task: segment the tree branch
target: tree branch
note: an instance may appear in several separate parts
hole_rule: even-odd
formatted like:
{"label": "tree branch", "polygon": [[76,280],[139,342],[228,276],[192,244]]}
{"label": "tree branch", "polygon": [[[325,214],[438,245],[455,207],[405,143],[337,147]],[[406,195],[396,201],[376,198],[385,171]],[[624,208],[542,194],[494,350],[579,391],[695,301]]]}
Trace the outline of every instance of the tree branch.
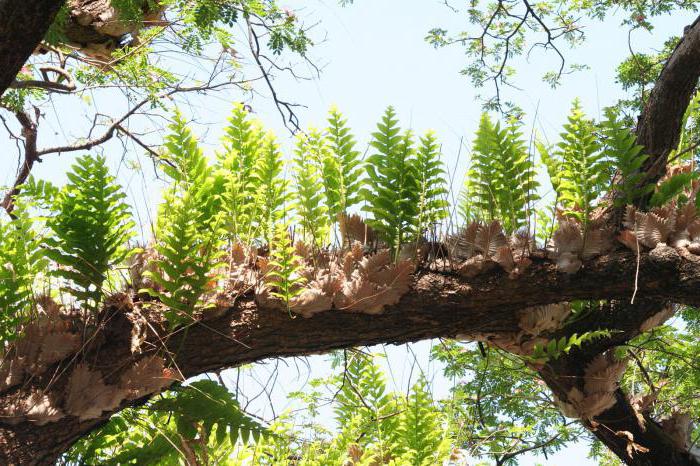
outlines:
{"label": "tree branch", "polygon": [[[148,322],[150,333],[142,351],[166,355],[175,370],[186,378],[207,372],[263,360],[267,358],[308,355],[343,348],[384,343],[400,344],[430,338],[466,335],[515,333],[519,330],[519,310],[525,307],[579,299],[609,299],[628,300],[633,290],[637,256],[629,252],[617,252],[585,263],[584,268],[575,275],[561,274],[548,259],[533,257],[533,263],[521,278],[510,279],[500,270],[487,272],[472,279],[465,279],[446,272],[424,272],[416,276],[412,289],[399,303],[379,315],[333,311],[318,314],[311,318],[291,318],[287,312],[257,307],[251,294],[237,297],[235,304],[220,317],[195,322],[185,329],[168,332],[157,312],[141,310],[139,302],[135,308]],[[77,355],[0,392],[0,410],[37,389],[53,395],[60,400],[76,359],[94,365],[109,382],[144,355],[131,353],[131,324],[125,322],[124,311],[107,308],[105,314],[113,317],[100,319],[104,324]],[[108,419],[111,414],[135,402],[123,402],[119,408],[105,412],[97,418],[84,421],[68,416],[41,426],[28,421],[10,425],[0,423],[0,464],[49,464],[79,438]],[[660,247],[640,257],[640,302],[672,300],[695,305],[700,304],[700,258],[682,255],[669,247]],[[603,311],[577,323],[568,330],[575,331],[610,326],[626,338],[638,332],[641,323],[658,309],[636,304],[625,311]],[[73,328],[85,328],[82,323]]]}

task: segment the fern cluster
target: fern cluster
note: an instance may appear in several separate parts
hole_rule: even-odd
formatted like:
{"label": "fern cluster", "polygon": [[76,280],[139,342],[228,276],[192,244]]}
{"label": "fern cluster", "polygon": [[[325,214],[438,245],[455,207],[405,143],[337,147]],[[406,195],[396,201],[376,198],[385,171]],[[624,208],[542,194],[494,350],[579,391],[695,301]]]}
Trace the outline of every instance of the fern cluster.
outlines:
{"label": "fern cluster", "polygon": [[4,347],[4,343],[16,339],[18,327],[29,319],[34,308],[34,287],[37,276],[44,272],[48,262],[45,257],[42,248],[42,239],[33,227],[33,222],[24,204],[19,203],[13,213],[14,217],[12,221],[0,220],[0,347]]}
{"label": "fern cluster", "polygon": [[[579,101],[575,100],[568,118],[568,122],[564,126],[564,132],[560,133],[561,140],[552,151],[542,144],[538,144],[541,157],[552,177],[552,184],[557,193],[559,202],[566,214],[581,220],[583,223],[587,222],[594,207],[595,202],[609,184],[611,169],[609,160],[601,149],[601,145],[596,134],[596,128],[592,120],[588,119],[582,111]],[[617,149],[625,150],[624,141]]]}
{"label": "fern cluster", "polygon": [[177,112],[166,140],[167,156],[162,170],[171,178],[171,186],[165,191],[158,219],[155,247],[159,257],[155,262],[156,270],[148,273],[155,285],[149,292],[167,306],[166,315],[171,327],[191,319],[210,283],[216,281],[216,269],[220,264],[223,254],[221,244],[224,233],[224,223],[221,194],[224,190],[225,181],[223,177],[216,176],[197,144],[183,117]]}
{"label": "fern cluster", "polygon": [[[294,206],[297,214],[303,240],[316,247],[320,247],[327,244],[330,227],[330,223],[328,215],[329,208],[324,204],[324,192],[320,189],[323,177],[324,161],[329,160],[330,156],[323,136],[316,130],[312,129],[308,133],[297,136],[294,164],[295,198],[296,202]],[[332,191],[326,190],[326,197],[332,197]]]}
{"label": "fern cluster", "polygon": [[466,179],[461,204],[461,211],[467,221],[499,219],[507,232],[513,232],[525,226],[534,202],[538,199],[537,189],[539,185],[537,181],[533,161],[528,151],[517,123],[510,122],[502,127],[500,122],[494,124],[488,114],[483,113],[473,146],[472,163]]}
{"label": "fern cluster", "polygon": [[103,292],[103,285],[110,270],[124,260],[128,253],[127,242],[132,235],[133,224],[128,207],[124,201],[125,195],[109,173],[104,157],[85,156],[78,158],[68,175],[69,182],[58,194],[55,201],[55,213],[48,222],[53,234],[46,238],[47,250],[45,254],[60,266],[52,273],[68,281],[67,289],[78,299],[94,310],[100,302]]}
{"label": "fern cluster", "polygon": [[373,134],[372,147],[376,150],[368,159],[366,164],[367,178],[365,186],[362,191],[366,203],[363,209],[373,215],[367,222],[381,237],[387,243],[394,254],[398,254],[402,245],[415,241],[428,225],[446,216],[445,202],[442,196],[446,195],[444,172],[438,159],[437,143],[429,132],[421,141],[421,147],[417,152],[412,132],[400,130],[394,108],[388,107]]}

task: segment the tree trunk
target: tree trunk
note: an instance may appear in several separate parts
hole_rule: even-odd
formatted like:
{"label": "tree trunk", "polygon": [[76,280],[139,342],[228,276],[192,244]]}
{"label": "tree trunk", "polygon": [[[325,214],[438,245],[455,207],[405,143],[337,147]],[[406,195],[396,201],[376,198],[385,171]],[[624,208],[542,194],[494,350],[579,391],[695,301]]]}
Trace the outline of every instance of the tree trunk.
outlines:
{"label": "tree trunk", "polygon": [[14,80],[18,73],[44,37],[60,8],[64,4],[64,0],[0,0],[0,97]]}

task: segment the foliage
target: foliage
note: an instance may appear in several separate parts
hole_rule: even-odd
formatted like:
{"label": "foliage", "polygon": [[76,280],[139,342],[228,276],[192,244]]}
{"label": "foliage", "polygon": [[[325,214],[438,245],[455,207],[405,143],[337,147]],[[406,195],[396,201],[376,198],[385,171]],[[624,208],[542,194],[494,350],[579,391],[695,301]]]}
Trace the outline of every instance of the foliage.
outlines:
{"label": "foliage", "polygon": [[608,108],[605,113],[607,119],[600,124],[604,140],[603,153],[605,157],[612,161],[620,179],[613,187],[617,194],[615,201],[617,207],[631,204],[637,199],[653,190],[653,185],[644,182],[645,175],[640,170],[644,162],[648,157],[643,151],[643,147],[637,145],[635,136],[618,117],[617,113],[614,109]]}
{"label": "foliage", "polygon": [[542,160],[547,166],[549,173],[558,173],[552,182],[557,192],[558,198],[567,215],[577,218],[583,222],[587,222],[595,202],[609,184],[610,172],[609,165],[597,139],[593,122],[586,118],[577,99],[573,105],[559,143],[553,153],[541,144],[539,146]]}
{"label": "foliage", "polygon": [[502,128],[500,122],[494,125],[488,114],[483,113],[481,119],[474,143],[471,165],[465,184],[461,210],[468,215],[465,220],[470,221],[478,219],[490,221],[496,219],[501,220],[506,231],[513,232],[527,224],[531,204],[538,199],[537,191],[538,183],[535,176],[534,163],[528,152],[517,123],[511,122]]}
{"label": "foliage", "polygon": [[367,179],[363,194],[366,204],[362,209],[372,214],[373,218],[368,220],[368,224],[380,234],[382,238],[390,247],[393,253],[397,253],[402,245],[411,241],[415,234],[415,219],[418,213],[419,194],[417,177],[415,170],[415,152],[412,133],[406,130],[402,135],[394,108],[388,107],[377,126],[377,131],[372,134],[373,138],[371,144],[375,151],[368,159],[366,165]]}
{"label": "foliage", "polygon": [[197,144],[182,115],[178,112],[175,116],[166,140],[167,153],[162,168],[173,182],[165,192],[159,214],[156,235],[156,250],[159,256],[155,262],[156,270],[148,273],[156,286],[147,291],[167,306],[166,316],[173,327],[191,320],[196,309],[200,306],[202,297],[216,281],[216,269],[223,255],[220,245],[224,234],[221,203],[224,181],[221,176],[216,176]]}
{"label": "foliage", "polygon": [[241,410],[239,404],[226,388],[210,380],[199,380],[185,387],[181,387],[163,395],[158,399],[141,408],[130,408],[115,416],[104,426],[74,446],[65,460],[78,464],[103,464],[107,465],[142,464],[164,465],[185,464],[193,457],[201,461],[219,456],[223,461],[230,451],[238,442],[260,441],[267,430]]}
{"label": "foliage", "polygon": [[573,348],[580,348],[585,344],[597,339],[608,337],[613,333],[608,330],[596,330],[581,334],[580,337],[577,333],[567,336],[563,336],[558,339],[552,339],[546,345],[540,344],[535,345],[531,355],[527,357],[530,360],[542,363],[559,358],[564,354],[568,354]]}
{"label": "foliage", "polygon": [[248,113],[242,104],[234,104],[232,113],[225,130],[225,134],[222,141],[223,149],[217,156],[220,173],[225,179],[225,190],[223,194],[223,201],[227,214],[227,229],[232,237],[249,240],[252,233],[251,229],[256,209],[256,198],[260,184],[256,169],[256,162],[260,160],[263,146],[264,134],[259,122],[250,118]]}
{"label": "foliage", "polygon": [[30,216],[25,205],[20,203],[14,214],[14,220],[0,219],[0,270],[0,347],[4,347],[5,343],[17,338],[19,326],[29,320],[34,306],[34,285],[37,277],[44,272],[48,264],[41,247],[42,237],[35,229],[34,221]]}
{"label": "foliage", "polygon": [[321,184],[323,161],[329,159],[328,150],[323,137],[317,130],[310,130],[307,134],[297,136],[294,163],[294,174],[296,203],[295,207],[302,231],[301,239],[316,247],[321,247],[326,244],[330,227],[327,213],[328,209],[323,202],[323,191],[318,189]]}
{"label": "foliage", "polygon": [[288,198],[287,187],[287,180],[282,178],[284,166],[278,146],[272,135],[268,133],[263,141],[261,151],[261,157],[255,167],[254,176],[259,181],[255,198],[256,208],[254,216],[257,235],[269,243],[275,231],[275,226],[285,215]]}
{"label": "foliage", "polygon": [[360,179],[362,164],[359,158],[359,153],[355,148],[356,142],[347,125],[347,121],[335,107],[329,111],[327,134],[327,142],[329,150],[322,162],[323,166],[323,180],[331,219],[337,218],[338,214],[347,214],[349,209],[360,202]]}
{"label": "foliage", "polygon": [[87,304],[89,308],[96,310],[104,293],[103,287],[109,271],[123,261],[128,253],[127,243],[132,234],[133,223],[128,207],[124,202],[125,195],[109,173],[105,157],[84,156],[77,159],[68,175],[69,183],[57,194],[55,202],[55,211],[48,223],[53,235],[46,237],[47,255],[59,266],[52,274],[69,281],[67,288],[75,298]]}
{"label": "foliage", "polygon": [[278,223],[275,228],[275,234],[266,276],[267,282],[277,290],[272,292],[273,295],[281,299],[288,305],[291,299],[301,293],[301,287],[305,281],[300,275],[301,265],[301,258],[295,254],[295,250],[290,241],[287,226],[283,223]]}
{"label": "foliage", "polygon": [[428,132],[421,138],[416,154],[415,162],[419,196],[418,205],[417,230],[420,235],[427,230],[432,230],[444,219],[448,216],[447,189],[445,179],[446,173],[440,158],[440,149],[434,132]]}

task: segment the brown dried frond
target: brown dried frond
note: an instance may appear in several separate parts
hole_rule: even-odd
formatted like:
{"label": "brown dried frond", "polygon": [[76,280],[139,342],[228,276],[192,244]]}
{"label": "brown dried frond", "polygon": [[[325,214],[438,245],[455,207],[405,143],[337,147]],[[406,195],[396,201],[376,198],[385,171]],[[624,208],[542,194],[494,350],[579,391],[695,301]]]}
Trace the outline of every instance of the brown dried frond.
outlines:
{"label": "brown dried frond", "polygon": [[0,417],[4,423],[15,425],[27,420],[41,426],[51,422],[57,421],[65,416],[58,406],[54,398],[37,389],[31,389],[28,396],[20,394],[7,399],[4,406],[0,407]]}
{"label": "brown dried frond", "polygon": [[40,426],[48,423],[57,421],[64,417],[64,414],[58,406],[54,398],[38,390],[32,390],[32,394],[23,401],[25,415],[28,420],[33,422]]}
{"label": "brown dried frond", "polygon": [[627,359],[617,360],[612,350],[598,355],[587,365],[584,375],[584,389],[586,394],[603,393],[613,393],[618,387],[619,382],[626,368],[627,363]]}
{"label": "brown dried frond", "polygon": [[129,268],[129,273],[131,281],[131,285],[135,291],[139,291],[148,288],[159,290],[158,285],[150,278],[146,272],[152,273],[156,272],[157,267],[156,262],[159,258],[157,251],[152,247],[146,247],[143,250],[131,255],[127,258],[127,264]]}
{"label": "brown dried frond", "polygon": [[567,401],[558,404],[563,414],[568,417],[586,419],[590,420],[615,405],[616,401],[614,393],[604,392],[598,392],[590,394],[585,394],[576,387],[572,387],[567,394]]}
{"label": "brown dried frond", "polygon": [[128,390],[117,386],[106,385],[99,371],[92,370],[84,363],[79,363],[73,371],[66,387],[66,395],[65,408],[67,413],[77,417],[82,421],[99,417],[102,412],[114,409],[128,396]]}
{"label": "brown dried frond", "polygon": [[634,232],[640,243],[646,247],[653,248],[660,243],[665,243],[672,231],[674,222],[673,219],[664,218],[652,212],[646,213],[636,212],[635,219],[636,224]]}
{"label": "brown dried frond", "polygon": [[458,234],[451,238],[450,243],[450,253],[452,258],[459,260],[467,260],[474,256],[476,252],[476,239],[478,231],[480,227],[480,223],[476,222],[472,222],[462,229]]}
{"label": "brown dried frond", "polygon": [[504,246],[497,249],[493,260],[501,266],[505,271],[510,272],[514,270],[516,266],[514,258],[511,250],[509,246]]}
{"label": "brown dried frond", "polygon": [[629,230],[624,230],[617,236],[617,240],[635,253],[639,253],[639,249],[638,245],[639,243],[637,238],[633,232]]}
{"label": "brown dried frond", "polygon": [[372,244],[376,242],[376,234],[364,221],[360,216],[356,214],[348,215],[344,213],[340,213],[338,216],[338,223],[341,235],[344,244],[351,244],[354,242],[358,242],[362,244]]}
{"label": "brown dried frond", "polygon": [[571,308],[569,303],[561,303],[531,307],[524,309],[520,312],[519,327],[525,332],[531,335],[538,335],[545,332],[553,331],[559,329],[571,312]]}
{"label": "brown dried frond", "polygon": [[308,318],[319,312],[331,310],[335,293],[328,295],[317,281],[309,283],[309,287],[304,289],[300,294],[289,301],[289,309],[293,312]]}
{"label": "brown dried frond", "polygon": [[661,420],[660,424],[663,431],[667,433],[676,448],[683,450],[687,450],[690,443],[691,421],[691,416],[687,413],[676,411],[670,416]]}
{"label": "brown dried frond", "polygon": [[665,322],[675,314],[675,308],[671,305],[667,305],[664,309],[643,321],[640,327],[640,332],[645,332],[657,327],[661,325]]}
{"label": "brown dried frond", "polygon": [[499,248],[507,245],[507,241],[499,221],[495,220],[488,224],[479,226],[476,236],[476,248],[480,251],[487,257],[491,257],[495,255]]}
{"label": "brown dried frond", "polygon": [[402,261],[396,264],[388,264],[388,257],[383,251],[360,261],[360,268],[352,273],[350,279],[345,281],[342,287],[336,295],[334,302],[337,309],[374,314],[380,313],[388,305],[396,304],[402,296],[410,290],[411,276],[415,266],[409,261]]}
{"label": "brown dried frond", "polygon": [[623,217],[623,221],[622,223],[625,228],[629,230],[634,230],[635,228],[636,215],[637,211],[635,206],[631,205],[627,205],[625,208],[625,212]]}
{"label": "brown dried frond", "polygon": [[562,220],[559,224],[558,229],[554,232],[552,237],[556,252],[560,255],[564,253],[581,253],[583,246],[583,238],[581,226],[579,223],[572,220]]}
{"label": "brown dried frond", "polygon": [[593,257],[601,255],[607,252],[611,249],[611,233],[609,230],[598,228],[591,228],[586,232],[584,245],[581,253],[582,259],[589,259]]}
{"label": "brown dried frond", "polygon": [[362,244],[358,242],[353,242],[350,249],[345,255],[343,259],[343,270],[347,278],[349,278],[356,267],[363,259],[364,251]]}
{"label": "brown dried frond", "polygon": [[173,379],[165,376],[164,358],[157,356],[148,356],[138,361],[131,367],[121,374],[119,381],[119,387],[125,391],[127,399],[137,399],[150,394],[158,393],[175,381]]}
{"label": "brown dried frond", "polygon": [[684,205],[679,207],[676,214],[675,231],[681,231],[687,229],[691,223],[693,223],[697,218],[697,210],[693,202],[686,202]]}
{"label": "brown dried frond", "polygon": [[457,272],[461,275],[468,278],[472,278],[482,273],[492,269],[495,265],[495,262],[487,259],[483,256],[479,254],[467,260],[457,268]]}
{"label": "brown dried frond", "polygon": [[564,273],[572,274],[577,272],[582,266],[582,262],[576,254],[569,252],[564,252],[559,254],[556,261],[557,270]]}

